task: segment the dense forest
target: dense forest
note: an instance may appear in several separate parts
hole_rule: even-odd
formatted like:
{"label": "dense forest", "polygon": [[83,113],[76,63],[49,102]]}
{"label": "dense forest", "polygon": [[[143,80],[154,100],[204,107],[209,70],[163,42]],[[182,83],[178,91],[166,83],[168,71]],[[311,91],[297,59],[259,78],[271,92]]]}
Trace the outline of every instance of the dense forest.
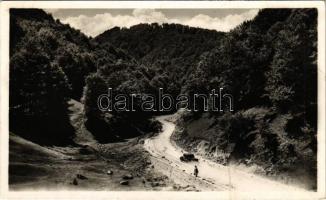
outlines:
{"label": "dense forest", "polygon": [[36,9],[11,9],[10,30],[10,130],[16,133],[21,134],[30,139],[46,143],[56,143],[69,142],[72,137],[74,131],[68,122],[67,109],[67,100],[72,98],[79,100],[83,97],[83,92],[87,77],[96,72],[99,58],[105,57],[104,62],[107,64],[113,64],[117,62],[123,61],[132,63],[131,57],[125,54],[122,50],[116,49],[108,44],[104,50],[97,50],[88,37],[79,31],[72,28],[68,25],[63,24],[58,20],[54,20],[53,17],[42,10]]}
{"label": "dense forest", "polygon": [[[36,9],[10,9],[10,131],[35,141],[46,143],[62,142],[73,138],[74,131],[67,121],[67,100],[72,99],[83,102],[86,127],[102,142],[110,142],[159,130],[160,124],[153,120],[153,116],[163,113],[143,112],[140,108],[140,102],[136,104],[136,112],[101,112],[96,104],[98,96],[106,93],[109,87],[120,93],[157,94],[159,87],[172,95],[200,93],[207,94],[213,89],[223,88],[234,97],[234,112],[189,112],[184,114],[178,122],[180,129],[174,135],[177,144],[189,148],[204,143],[206,154],[219,162],[227,163],[233,161],[258,164],[279,172],[293,170],[296,165],[304,166],[316,177],[317,127],[317,9],[262,9],[253,20],[244,22],[229,32],[220,32],[174,24],[141,24],[126,28],[112,28],[92,39],[67,24],[63,24],[42,10]],[[224,152],[224,157],[215,157],[220,152]]]}
{"label": "dense forest", "polygon": [[[249,165],[256,164],[263,166],[264,170],[274,174],[287,172],[289,175],[302,174],[308,170],[310,177],[301,176],[303,181],[316,180],[317,124],[317,28],[317,10],[310,9],[290,10],[283,9],[281,10],[263,10],[259,12],[255,19],[244,23],[228,33],[219,46],[211,51],[205,54],[195,70],[188,79],[188,85],[205,92],[217,85],[228,89],[234,97],[235,112],[222,114],[210,113],[188,113],[179,122],[180,131],[173,135],[178,144],[189,149],[205,150],[207,156],[222,163],[239,162]],[[299,170],[297,166],[303,166]]]}

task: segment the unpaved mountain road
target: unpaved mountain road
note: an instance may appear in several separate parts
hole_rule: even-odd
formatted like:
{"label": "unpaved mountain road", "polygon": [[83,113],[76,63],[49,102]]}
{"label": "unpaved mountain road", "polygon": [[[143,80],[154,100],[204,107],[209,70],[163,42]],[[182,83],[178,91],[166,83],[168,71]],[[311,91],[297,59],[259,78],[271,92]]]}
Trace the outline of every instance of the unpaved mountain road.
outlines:
{"label": "unpaved mountain road", "polygon": [[[163,128],[161,133],[154,137],[149,138],[145,140],[144,145],[145,149],[152,155],[152,162],[155,169],[168,176],[177,184],[194,186],[197,190],[204,191],[224,191],[228,190],[248,192],[259,191],[301,192],[303,189],[273,181],[263,177],[239,170],[237,167],[221,165],[195,155],[199,158],[199,162],[188,162],[190,163],[181,162],[179,158],[183,153],[182,149],[176,146],[170,139],[171,136],[175,128],[175,124],[169,121],[173,115],[169,115],[165,116],[161,116],[156,119],[162,123]],[[197,165],[199,170],[199,177],[194,177],[193,172],[195,164]]]}
{"label": "unpaved mountain road", "polygon": [[[182,154],[182,150],[171,142],[170,137],[176,127],[171,119],[178,115],[162,116],[157,118],[163,125],[163,132],[154,137],[146,138],[133,138],[127,141],[101,144],[96,141],[91,133],[84,127],[83,107],[81,103],[73,100],[69,102],[71,112],[70,119],[76,130],[75,142],[79,145],[59,146],[43,146],[24,139],[10,132],[9,189],[18,191],[31,190],[81,190],[114,191],[210,191],[259,190],[263,191],[270,190],[296,191],[300,190],[250,174],[228,167],[211,162],[199,157],[199,163],[182,163],[179,158]],[[131,174],[134,178],[126,185],[121,185],[122,176]],[[192,176],[195,164],[199,167],[199,177]],[[88,179],[77,179],[77,184],[73,184],[78,173]],[[109,169],[114,174],[107,174]]]}

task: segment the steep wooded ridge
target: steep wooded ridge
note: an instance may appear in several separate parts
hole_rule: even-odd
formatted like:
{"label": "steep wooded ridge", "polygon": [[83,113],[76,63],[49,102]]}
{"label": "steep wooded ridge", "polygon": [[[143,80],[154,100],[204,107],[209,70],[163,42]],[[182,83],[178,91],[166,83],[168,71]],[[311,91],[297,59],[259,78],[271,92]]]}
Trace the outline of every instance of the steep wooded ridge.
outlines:
{"label": "steep wooded ridge", "polygon": [[56,142],[61,144],[74,136],[74,130],[68,123],[67,100],[71,98],[83,101],[86,126],[100,142],[106,143],[160,130],[160,124],[152,120],[156,112],[142,112],[139,108],[142,102],[135,102],[136,112],[100,112],[97,105],[97,96],[107,93],[110,86],[116,92],[128,94],[152,94],[156,96],[159,88],[172,95],[198,93],[205,94],[214,89],[223,88],[234,97],[234,112],[189,112],[184,114],[179,121],[173,139],[187,150],[201,153],[221,163],[237,162],[261,166],[263,172],[286,173],[298,173],[294,168],[301,169],[307,180],[316,180],[317,122],[317,9],[262,9],[253,20],[243,23],[231,31],[226,33],[174,24],[141,24],[128,28],[113,28],[94,38],[89,38],[79,31],[63,24],[42,10],[36,9],[12,9],[10,20],[10,131],[34,141],[50,144]]}
{"label": "steep wooded ridge", "polygon": [[290,176],[295,177],[313,187],[316,187],[317,117],[317,72],[316,57],[317,53],[316,10],[310,9],[298,10],[262,10],[253,21],[246,22],[230,32],[220,46],[207,54],[189,80],[191,84],[197,85],[199,76],[204,84],[200,85],[203,92],[213,88],[216,84],[229,90],[234,96],[235,112],[222,114],[213,112],[201,114],[197,113],[190,113],[184,116],[179,122],[179,130],[175,132],[173,138],[180,145],[192,151],[204,154],[212,159],[225,164],[232,162],[241,163],[254,166],[258,166],[257,171],[274,175],[285,173]]}
{"label": "steep wooded ridge", "polygon": [[116,27],[105,32],[94,38],[94,41],[99,44],[110,43],[125,50],[139,61],[139,63],[143,64],[146,68],[147,75],[151,82],[150,84],[154,87],[154,91],[160,87],[164,89],[164,91],[172,95],[178,95],[182,87],[186,82],[196,63],[198,63],[201,55],[205,52],[209,51],[218,46],[225,33],[216,31],[190,27],[178,24],[161,24],[154,23],[152,24],[141,24],[130,27],[129,29]]}
{"label": "steep wooded ridge", "polygon": [[67,100],[73,98],[78,100],[82,97],[86,77],[97,70],[99,57],[104,57],[107,64],[118,62],[132,62],[132,58],[124,53],[122,50],[116,49],[107,44],[105,49],[98,49],[91,43],[89,38],[79,31],[72,28],[68,25],[64,25],[58,20],[54,20],[52,16],[39,9],[11,9],[10,12],[10,121],[10,130],[16,133],[33,140],[44,143],[67,143],[73,137],[74,131],[68,122],[67,109]]}

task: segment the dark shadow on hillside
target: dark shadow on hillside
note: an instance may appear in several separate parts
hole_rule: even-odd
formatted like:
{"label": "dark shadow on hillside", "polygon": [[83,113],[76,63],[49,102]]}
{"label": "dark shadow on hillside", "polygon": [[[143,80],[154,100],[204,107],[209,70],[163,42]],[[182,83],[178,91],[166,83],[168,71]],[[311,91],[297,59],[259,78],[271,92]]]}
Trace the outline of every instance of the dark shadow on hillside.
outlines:
{"label": "dark shadow on hillside", "polygon": [[64,116],[60,118],[58,117],[42,117],[34,118],[36,117],[31,118],[27,117],[18,117],[10,116],[9,127],[10,131],[26,139],[41,145],[53,145],[60,146],[75,145],[72,139],[75,133],[75,131],[71,124],[70,124],[68,116]]}
{"label": "dark shadow on hillside", "polygon": [[104,143],[121,142],[127,139],[133,138],[150,133],[158,132],[162,129],[162,125],[158,121],[152,120],[129,121],[123,118],[117,117],[113,117],[115,118],[111,118],[109,122],[100,119],[94,118],[90,118],[85,122],[85,126],[87,130],[91,132],[96,140],[100,143]]}
{"label": "dark shadow on hillside", "polygon": [[105,121],[91,118],[87,120],[86,119],[85,126],[89,132],[90,131],[94,137],[98,142],[103,144],[104,143],[118,142],[119,140],[119,138],[115,136],[112,132],[110,127]]}

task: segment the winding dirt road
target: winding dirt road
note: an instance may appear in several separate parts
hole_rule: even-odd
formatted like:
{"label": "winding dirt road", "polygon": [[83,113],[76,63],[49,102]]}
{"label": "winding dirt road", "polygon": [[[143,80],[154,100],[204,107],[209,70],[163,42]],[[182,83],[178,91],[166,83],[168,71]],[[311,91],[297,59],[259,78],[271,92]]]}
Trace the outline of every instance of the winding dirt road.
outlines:
{"label": "winding dirt road", "polygon": [[[170,138],[175,128],[175,124],[169,121],[173,115],[168,115],[166,116],[161,116],[157,118],[163,125],[163,130],[159,135],[145,140],[144,145],[145,149],[152,155],[153,168],[168,176],[177,184],[185,186],[193,186],[196,190],[205,191],[227,191],[227,190],[248,192],[255,191],[278,191],[282,192],[286,191],[297,192],[304,191],[303,189],[287,185],[262,177],[246,172],[240,170],[232,166],[224,166],[213,162],[196,155],[199,159],[199,162],[191,162],[189,163],[181,162],[179,158],[183,154],[183,150],[171,142]],[[195,164],[197,165],[199,170],[199,177],[194,177],[193,172]]]}

